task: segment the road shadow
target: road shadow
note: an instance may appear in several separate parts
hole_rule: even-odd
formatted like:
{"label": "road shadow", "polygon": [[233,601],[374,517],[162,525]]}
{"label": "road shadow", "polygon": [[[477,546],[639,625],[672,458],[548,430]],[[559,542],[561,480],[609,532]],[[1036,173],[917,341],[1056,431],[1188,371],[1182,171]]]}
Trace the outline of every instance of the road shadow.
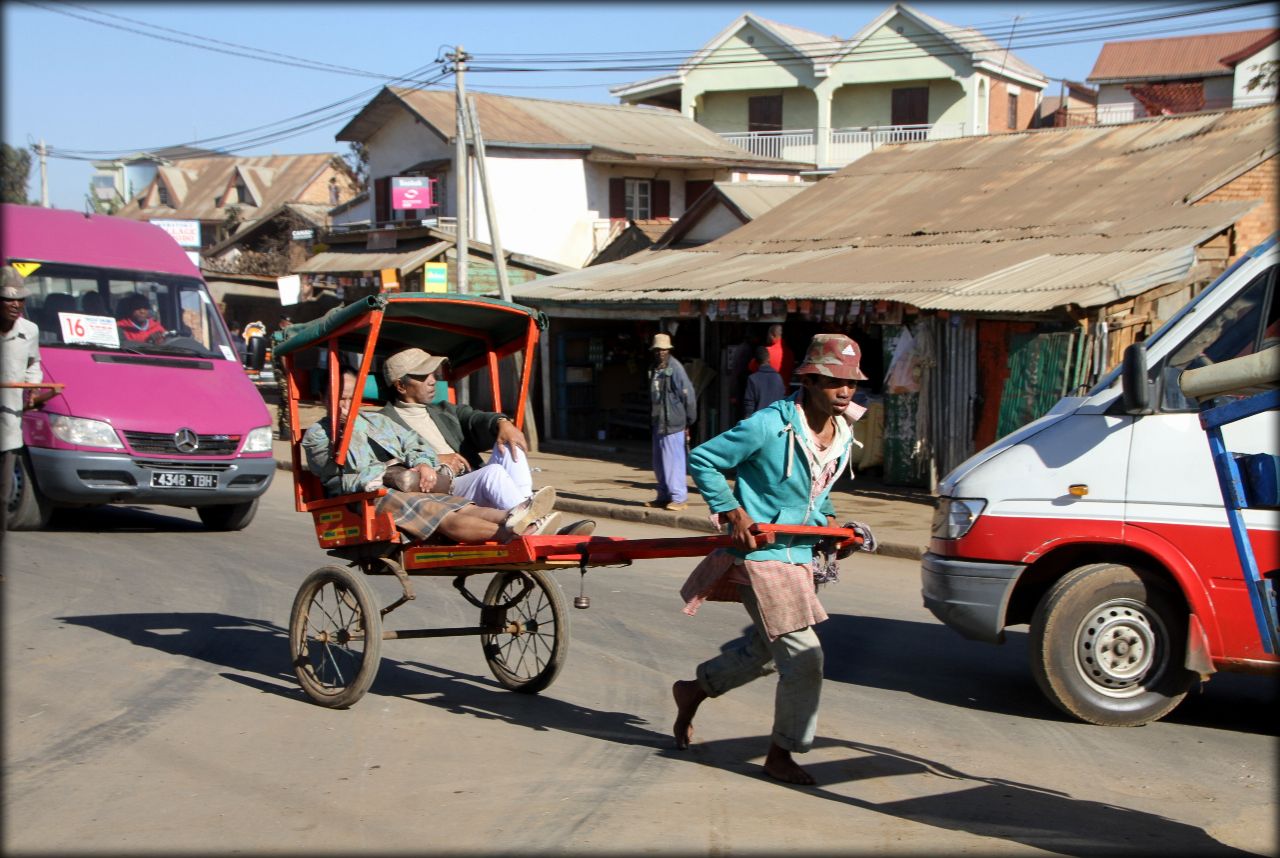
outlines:
{"label": "road shadow", "polygon": [[[646,728],[646,720],[630,713],[605,711],[566,702],[549,695],[528,695],[508,691],[491,678],[416,661],[402,661],[382,656],[369,695],[399,697],[443,709],[451,713],[512,724],[539,731],[555,730],[623,744],[660,748],[669,743],[668,734]],[[289,660],[288,630],[269,621],[216,613],[150,613],[70,616],[56,618],[67,624],[90,628],[171,655],[198,660],[240,673],[219,672],[218,676],[241,685],[301,702],[310,702],[296,682]]]}
{"label": "road shadow", "polygon": [[[999,646],[965,640],[952,630],[939,624],[837,613],[815,627],[826,654],[824,674],[826,680],[901,692],[947,705],[1026,718],[1075,723],[1043,696],[1030,673],[1027,633],[1006,629],[1006,642]],[[1162,721],[1265,735],[1280,733],[1280,685],[1273,677],[1222,674],[1193,689],[1181,704]]]}
{"label": "road shadow", "polygon": [[200,522],[157,511],[153,508],[139,505],[103,505],[90,507],[55,509],[48,526],[44,530],[55,532],[94,533],[115,533],[206,532],[206,527]]}
{"label": "road shadow", "polygon": [[[858,742],[819,737],[813,746],[829,758],[832,750],[850,752],[842,758],[803,764],[819,785],[806,787],[778,784],[779,788],[801,792],[848,807],[853,807],[936,828],[1007,841],[1067,856],[1243,856],[1255,854],[1225,845],[1200,828],[1153,814],[1072,796],[1035,785],[964,772],[914,754]],[[761,761],[770,741],[768,735],[697,743],[687,751],[667,750],[662,756],[762,779]],[[859,786],[878,778],[900,777],[906,775],[926,775],[954,781],[954,789],[897,801],[879,802],[858,797]]]}

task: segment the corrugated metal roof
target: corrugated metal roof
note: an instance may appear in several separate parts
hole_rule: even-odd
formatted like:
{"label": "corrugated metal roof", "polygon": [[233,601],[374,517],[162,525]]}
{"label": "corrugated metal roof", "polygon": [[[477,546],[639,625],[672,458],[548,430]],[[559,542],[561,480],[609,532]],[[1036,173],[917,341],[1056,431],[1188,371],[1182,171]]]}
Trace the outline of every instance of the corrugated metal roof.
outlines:
{"label": "corrugated metal roof", "polygon": [[211,221],[225,219],[228,208],[216,205],[239,169],[255,198],[257,205],[238,204],[243,219],[250,220],[287,202],[296,200],[329,163],[341,159],[335,153],[239,157],[227,156],[186,158],[170,166],[160,166],[157,172],[169,185],[176,198],[174,206],[140,207],[135,199],[118,211],[119,216],[134,218],[167,218]]}
{"label": "corrugated metal roof", "polygon": [[402,252],[343,252],[329,251],[316,254],[293,269],[295,273],[317,273],[328,272],[378,271],[395,267],[402,274],[442,254],[451,244],[447,242],[435,242],[425,247]]}
{"label": "corrugated metal roof", "polygon": [[[567,102],[502,96],[483,93],[474,95],[486,147],[523,146],[588,150],[593,161],[661,161],[671,164],[715,164],[781,168],[791,171],[798,169],[798,162],[759,157],[722,139],[719,135],[675,111],[661,108]],[[450,139],[456,128],[455,98],[452,92],[386,87],[336,136],[338,140],[364,140],[378,130],[392,114],[397,102],[428,124],[442,139]]]}
{"label": "corrugated metal roof", "polygon": [[527,284],[514,290],[523,299],[557,301],[650,301],[768,298],[889,299],[931,309],[1035,311],[1068,305],[1097,306],[1184,276],[1196,246],[1236,222],[1261,201],[1191,204],[1213,187],[1276,155],[1277,117],[1272,107],[1146,120],[1130,124],[1045,130],[883,147],[719,239],[695,249],[641,252],[620,261]]}
{"label": "corrugated metal roof", "polygon": [[1093,68],[1086,80],[1093,82],[1110,82],[1165,78],[1223,75],[1231,73],[1231,67],[1220,60],[1257,42],[1270,34],[1272,29],[1252,30],[1155,39],[1104,43]]}
{"label": "corrugated metal roof", "polygon": [[779,204],[813,185],[807,183],[750,181],[752,182],[717,182],[714,187],[750,219],[754,219]]}

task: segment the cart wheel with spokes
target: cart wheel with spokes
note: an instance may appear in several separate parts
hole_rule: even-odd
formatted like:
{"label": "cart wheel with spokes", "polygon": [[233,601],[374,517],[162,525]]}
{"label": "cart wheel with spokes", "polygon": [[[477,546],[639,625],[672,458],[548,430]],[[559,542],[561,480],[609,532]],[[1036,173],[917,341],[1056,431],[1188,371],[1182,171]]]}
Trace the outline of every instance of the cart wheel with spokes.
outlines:
{"label": "cart wheel with spokes", "polygon": [[487,607],[506,605],[519,597],[525,586],[523,575],[532,581],[523,598],[506,608],[506,629],[499,633],[481,635],[482,648],[490,669],[501,685],[510,690],[531,694],[540,692],[551,685],[564,665],[569,644],[569,629],[564,597],[558,584],[547,572],[540,571],[502,572],[495,575],[486,589],[483,603]]}
{"label": "cart wheel with spokes", "polygon": [[290,623],[290,643],[295,674],[304,692],[316,703],[331,708],[344,708],[358,701],[372,684],[378,667],[382,637],[381,613],[374,603],[368,586],[360,576],[342,567],[326,566],[311,573],[300,587],[293,604]]}

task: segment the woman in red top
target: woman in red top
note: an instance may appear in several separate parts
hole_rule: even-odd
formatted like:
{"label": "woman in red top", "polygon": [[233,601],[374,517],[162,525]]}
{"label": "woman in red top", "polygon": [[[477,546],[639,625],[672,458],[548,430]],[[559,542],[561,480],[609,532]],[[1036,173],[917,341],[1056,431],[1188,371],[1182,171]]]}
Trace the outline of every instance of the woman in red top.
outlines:
{"label": "woman in red top", "polygon": [[117,306],[118,319],[117,324],[122,336],[130,341],[141,342],[158,342],[165,334],[164,328],[152,317],[150,305],[145,295],[137,293],[122,297]]}

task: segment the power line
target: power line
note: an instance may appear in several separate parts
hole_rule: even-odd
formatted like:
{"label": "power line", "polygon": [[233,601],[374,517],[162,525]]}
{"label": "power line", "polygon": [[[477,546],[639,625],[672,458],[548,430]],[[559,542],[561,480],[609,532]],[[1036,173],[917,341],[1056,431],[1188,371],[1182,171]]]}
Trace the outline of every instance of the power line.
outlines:
{"label": "power line", "polygon": [[[215,40],[191,34],[181,34],[225,45],[230,45],[243,50],[233,50],[181,39],[177,39],[94,18],[65,9],[29,0],[18,0],[27,5],[95,24],[170,43],[212,52],[309,70],[385,79],[390,80],[391,76],[293,57],[287,55]],[[97,13],[128,21],[132,20],[119,15],[91,10]],[[139,22],[134,22],[175,33],[182,32]],[[247,51],[271,54],[275,56],[261,56]]]}

